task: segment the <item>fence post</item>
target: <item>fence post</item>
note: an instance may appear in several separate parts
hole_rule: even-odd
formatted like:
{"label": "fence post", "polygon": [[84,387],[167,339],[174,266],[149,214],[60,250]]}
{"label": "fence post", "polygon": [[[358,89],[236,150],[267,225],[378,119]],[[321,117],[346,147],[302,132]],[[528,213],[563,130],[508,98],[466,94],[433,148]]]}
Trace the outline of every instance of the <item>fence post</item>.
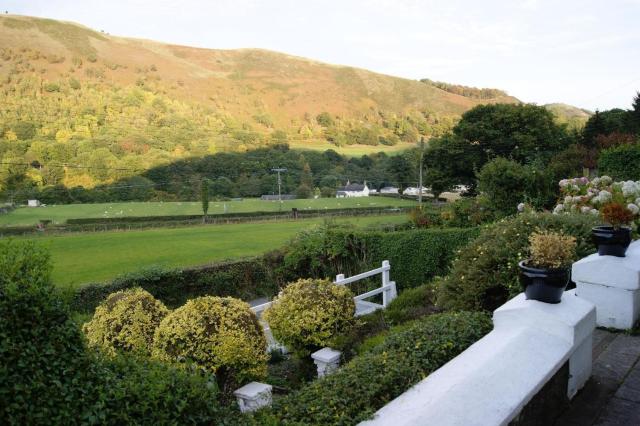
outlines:
{"label": "fence post", "polygon": [[[388,260],[384,260],[382,263],[383,272],[382,270],[382,286],[383,288],[390,283],[390,270],[389,272],[390,265]],[[389,297],[389,293],[386,288],[382,294],[383,302],[383,306],[386,307],[388,303],[390,303]]]}

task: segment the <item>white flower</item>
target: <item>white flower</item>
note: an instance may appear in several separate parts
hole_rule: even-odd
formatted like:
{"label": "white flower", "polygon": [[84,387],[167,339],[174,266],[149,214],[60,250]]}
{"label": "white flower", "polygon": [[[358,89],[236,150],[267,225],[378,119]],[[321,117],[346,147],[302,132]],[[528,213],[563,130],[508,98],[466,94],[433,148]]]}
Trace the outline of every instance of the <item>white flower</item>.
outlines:
{"label": "white flower", "polygon": [[622,183],[622,189],[623,195],[624,197],[628,197],[637,196],[639,192],[640,194],[640,189],[636,183],[636,182],[629,180],[631,181],[626,181]]}
{"label": "white flower", "polygon": [[640,211],[640,209],[637,204],[630,203],[627,205],[627,209],[629,210],[634,214],[632,215],[637,215]]}
{"label": "white flower", "polygon": [[558,214],[564,211],[564,204],[561,203],[556,205],[553,211],[553,214]]}
{"label": "white flower", "polygon": [[612,195],[611,192],[605,190],[601,190],[598,196],[603,204],[611,200],[612,199]]}

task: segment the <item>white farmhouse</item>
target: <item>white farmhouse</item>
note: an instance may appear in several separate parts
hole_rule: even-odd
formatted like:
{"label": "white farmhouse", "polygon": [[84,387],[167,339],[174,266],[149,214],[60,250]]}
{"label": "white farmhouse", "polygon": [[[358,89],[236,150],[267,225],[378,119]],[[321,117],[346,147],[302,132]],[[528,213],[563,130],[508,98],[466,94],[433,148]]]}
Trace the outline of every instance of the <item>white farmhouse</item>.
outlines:
{"label": "white farmhouse", "polygon": [[338,189],[336,193],[336,198],[364,197],[368,197],[370,193],[370,190],[367,185],[365,180],[364,184],[352,184],[348,182],[346,186]]}

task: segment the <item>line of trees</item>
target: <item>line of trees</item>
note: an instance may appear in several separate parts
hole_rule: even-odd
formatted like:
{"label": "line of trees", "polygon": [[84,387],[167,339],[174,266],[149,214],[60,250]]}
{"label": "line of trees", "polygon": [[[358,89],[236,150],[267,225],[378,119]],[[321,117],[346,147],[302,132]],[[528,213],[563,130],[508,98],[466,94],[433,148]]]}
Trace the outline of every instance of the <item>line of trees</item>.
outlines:
{"label": "line of trees", "polygon": [[425,181],[437,194],[460,184],[468,185],[470,194],[483,193],[485,206],[503,215],[515,212],[517,204],[524,200],[538,208],[547,208],[552,206],[558,194],[557,182],[561,179],[598,173],[611,175],[615,179],[640,179],[640,158],[640,91],[633,99],[632,109],[614,109],[596,113],[591,116],[582,130],[569,129],[566,124],[558,124],[550,111],[543,107],[532,105],[495,104],[478,106],[466,112],[450,133],[430,140],[424,156]]}

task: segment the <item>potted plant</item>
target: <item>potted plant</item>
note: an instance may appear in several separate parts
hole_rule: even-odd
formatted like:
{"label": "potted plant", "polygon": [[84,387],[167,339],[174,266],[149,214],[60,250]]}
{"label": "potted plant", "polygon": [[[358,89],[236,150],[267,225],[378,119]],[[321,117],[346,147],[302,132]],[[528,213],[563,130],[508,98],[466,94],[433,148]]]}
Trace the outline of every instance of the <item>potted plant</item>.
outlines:
{"label": "potted plant", "polygon": [[599,255],[607,255],[620,257],[624,257],[627,249],[631,242],[631,229],[630,225],[634,218],[634,212],[620,202],[611,202],[606,204],[601,208],[600,215],[604,221],[610,225],[597,226],[592,229],[593,240],[597,247]]}
{"label": "potted plant", "polygon": [[547,303],[559,303],[563,293],[569,283],[570,275],[570,266],[575,257],[576,238],[552,232],[535,232],[529,237],[531,258],[519,262],[520,274],[520,281],[523,287],[527,299],[532,299]]}

